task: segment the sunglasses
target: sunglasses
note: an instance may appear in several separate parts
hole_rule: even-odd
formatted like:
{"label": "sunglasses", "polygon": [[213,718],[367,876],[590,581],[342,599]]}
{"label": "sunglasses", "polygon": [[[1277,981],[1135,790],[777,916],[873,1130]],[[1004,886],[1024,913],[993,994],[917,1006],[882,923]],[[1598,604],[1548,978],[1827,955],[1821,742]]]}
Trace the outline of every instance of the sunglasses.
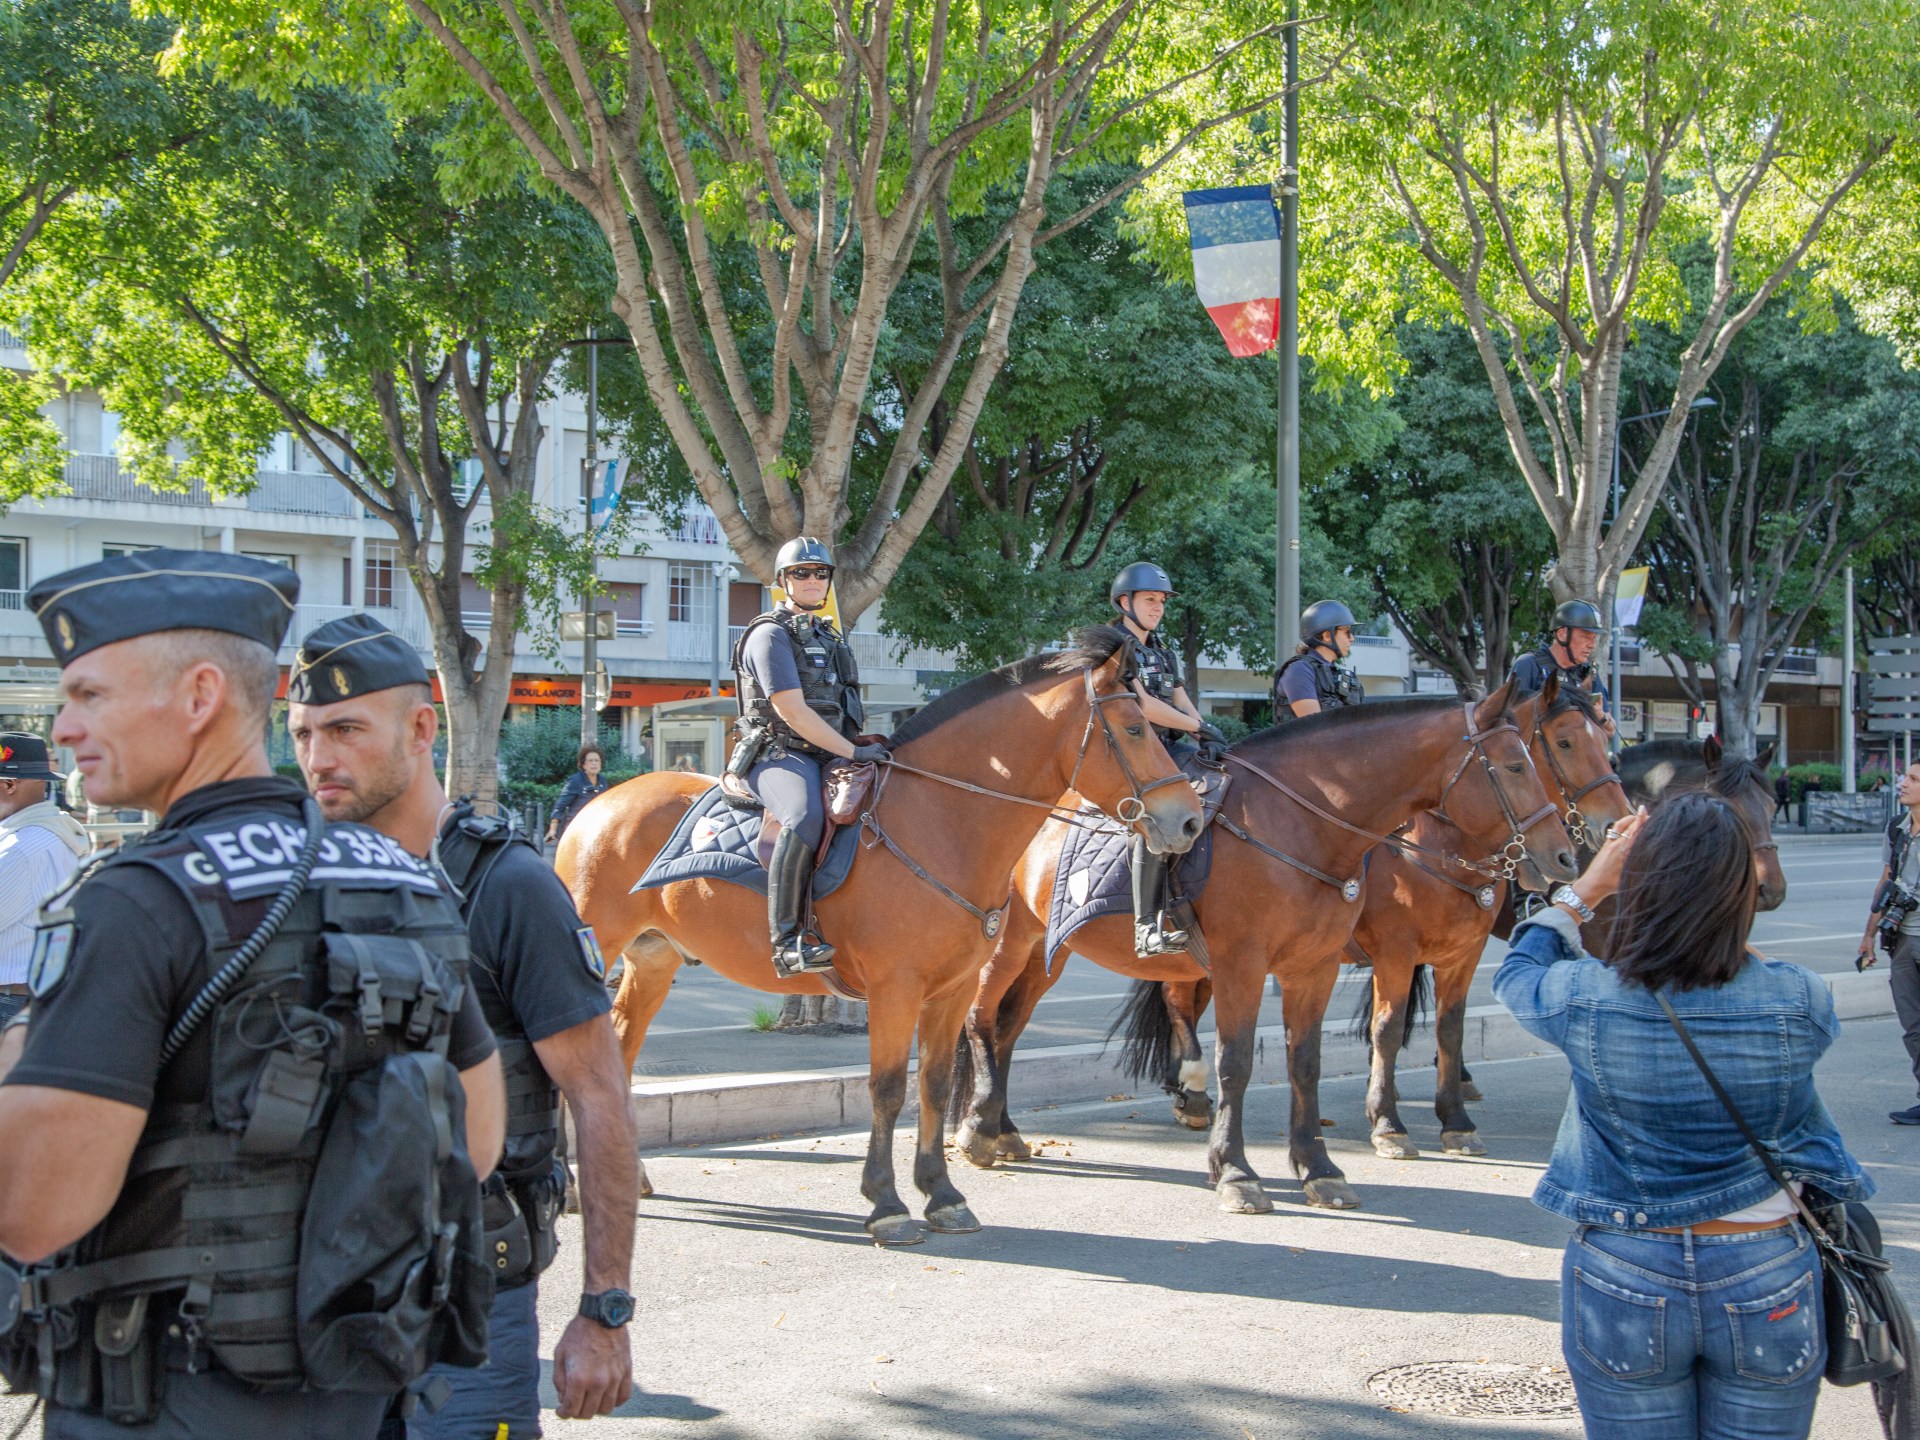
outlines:
{"label": "sunglasses", "polygon": [[789,579],[802,580],[817,580],[830,581],[834,573],[833,568],[822,566],[803,566],[788,569],[785,573]]}

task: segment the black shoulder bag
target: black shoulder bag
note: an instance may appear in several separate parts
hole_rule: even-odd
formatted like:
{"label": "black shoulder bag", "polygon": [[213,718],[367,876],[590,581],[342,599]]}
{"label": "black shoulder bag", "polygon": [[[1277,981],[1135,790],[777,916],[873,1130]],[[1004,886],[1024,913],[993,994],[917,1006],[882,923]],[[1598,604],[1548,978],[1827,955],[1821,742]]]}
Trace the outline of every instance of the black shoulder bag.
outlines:
{"label": "black shoulder bag", "polygon": [[1653,993],[1703,1077],[1777,1186],[1791,1198],[1818,1251],[1821,1260],[1823,1313],[1828,1349],[1825,1378],[1837,1387],[1872,1383],[1884,1431],[1891,1440],[1909,1440],[1920,1433],[1920,1411],[1905,1357],[1916,1350],[1913,1322],[1890,1277],[1891,1263],[1884,1258],[1879,1226],[1863,1202],[1849,1201],[1823,1206],[1818,1214],[1797,1191],[1734,1105],[1666,996]]}

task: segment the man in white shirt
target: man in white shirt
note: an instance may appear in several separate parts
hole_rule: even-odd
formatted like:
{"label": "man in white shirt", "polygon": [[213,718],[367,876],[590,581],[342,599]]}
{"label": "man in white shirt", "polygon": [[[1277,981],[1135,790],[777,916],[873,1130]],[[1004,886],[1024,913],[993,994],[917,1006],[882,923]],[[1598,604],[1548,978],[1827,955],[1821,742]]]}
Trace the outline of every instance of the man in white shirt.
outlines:
{"label": "man in white shirt", "polygon": [[25,1007],[29,998],[28,973],[38,911],[42,903],[67,885],[90,847],[84,829],[56,803],[54,786],[61,780],[51,767],[46,742],[36,735],[0,731],[0,1024]]}

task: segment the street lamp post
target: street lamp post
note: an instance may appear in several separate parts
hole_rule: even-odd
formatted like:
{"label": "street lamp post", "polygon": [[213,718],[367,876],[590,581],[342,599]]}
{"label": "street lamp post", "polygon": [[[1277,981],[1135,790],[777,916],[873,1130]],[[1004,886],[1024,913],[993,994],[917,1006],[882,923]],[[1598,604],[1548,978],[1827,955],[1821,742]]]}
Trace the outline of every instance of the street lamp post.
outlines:
{"label": "street lamp post", "polygon": [[[1674,407],[1670,407],[1623,418],[1616,423],[1613,444],[1609,529],[1617,522],[1620,495],[1621,436],[1626,425],[1669,415]],[[1616,575],[1616,598],[1607,617],[1610,652],[1610,692],[1617,724],[1621,699],[1621,660],[1617,603],[1618,576]],[[1690,411],[1716,407],[1717,402],[1712,396],[1701,395],[1688,406]],[[1617,727],[1613,742],[1616,751],[1619,746]]]}

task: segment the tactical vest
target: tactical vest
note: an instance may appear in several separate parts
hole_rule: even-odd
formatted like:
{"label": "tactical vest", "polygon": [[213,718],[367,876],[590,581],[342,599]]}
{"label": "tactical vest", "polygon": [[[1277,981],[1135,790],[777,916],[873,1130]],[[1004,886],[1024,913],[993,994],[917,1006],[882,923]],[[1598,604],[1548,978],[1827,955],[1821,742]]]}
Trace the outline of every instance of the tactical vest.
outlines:
{"label": "tactical vest", "polygon": [[1519,688],[1522,695],[1535,693],[1543,689],[1548,676],[1557,676],[1560,686],[1588,693],[1604,694],[1605,690],[1591,663],[1562,667],[1554,657],[1548,644],[1524,656],[1514,666],[1513,677],[1520,682]]}
{"label": "tactical vest", "polygon": [[[327,827],[308,885],[238,986],[214,1009],[194,1041],[211,1056],[207,1093],[195,1102],[154,1105],[111,1213],[85,1239],[29,1279],[30,1305],[6,1347],[8,1378],[61,1406],[136,1424],[155,1414],[162,1365],[218,1366],[252,1386],[395,1394],[437,1361],[474,1365],[485,1352],[487,1302],[477,1200],[464,1146],[464,1099],[446,1052],[466,986],[467,939],[456,908],[430,869],[374,830],[345,824]],[[200,928],[211,976],[247,941],[299,855],[306,833],[280,809],[235,809],[128,845],[102,865],[142,865],[165,877],[187,901]],[[43,933],[72,927],[71,909],[43,914]]]}
{"label": "tactical vest", "polygon": [[[1144,641],[1129,633],[1131,645],[1130,657],[1136,677],[1147,694],[1170,706],[1174,705],[1175,693],[1183,683],[1178,658],[1157,636],[1152,634]],[[1155,726],[1155,733],[1165,742],[1179,743],[1189,741],[1188,735],[1171,727]]]}
{"label": "tactical vest", "polygon": [[1357,675],[1351,670],[1328,661],[1314,649],[1310,648],[1289,658],[1276,673],[1273,690],[1276,719],[1294,718],[1294,712],[1281,687],[1288,669],[1297,664],[1306,664],[1313,678],[1317,700],[1323,711],[1363,703],[1364,692]]}
{"label": "tactical vest", "polygon": [[[475,984],[476,996],[498,1044],[506,1094],[506,1139],[501,1163],[483,1187],[487,1251],[497,1287],[508,1288],[534,1280],[551,1263],[557,1251],[557,1221],[565,1196],[565,1175],[557,1169],[561,1097],[498,983]],[[441,831],[438,858],[444,873],[459,893],[461,914],[471,924],[474,903],[509,846],[532,843],[507,818],[478,816],[464,798]]]}
{"label": "tactical vest", "polygon": [[805,704],[844,737],[852,741],[866,723],[853,651],[829,621],[806,614],[779,609],[756,616],[747,626],[733,650],[732,665],[736,678],[742,736],[763,735],[771,742],[760,758],[775,758],[784,751],[817,756],[824,753],[798,735],[780,717],[768,695],[743,665],[744,645],[757,627],[776,625],[790,642]]}

